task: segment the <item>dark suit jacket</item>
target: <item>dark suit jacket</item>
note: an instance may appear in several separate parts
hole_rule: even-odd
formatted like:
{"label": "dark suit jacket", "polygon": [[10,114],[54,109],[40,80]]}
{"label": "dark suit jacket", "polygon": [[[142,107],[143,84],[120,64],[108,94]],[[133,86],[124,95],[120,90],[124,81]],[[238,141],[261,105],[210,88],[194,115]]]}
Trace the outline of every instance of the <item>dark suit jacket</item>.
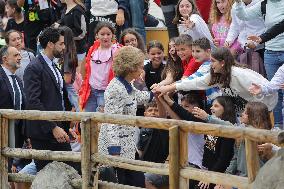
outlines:
{"label": "dark suit jacket", "polygon": [[[24,80],[25,86],[24,90],[26,95],[27,104],[26,109],[30,110],[51,111],[63,111],[61,90],[52,71],[41,55],[39,55],[33,60],[31,62],[27,67],[24,74]],[[52,129],[58,126],[64,129],[68,134],[69,126],[66,122],[37,121],[28,121],[26,127],[25,134],[29,137],[33,139],[44,140],[51,140],[55,142],[55,139],[52,133]],[[63,91],[63,95],[65,110],[71,110],[71,106],[67,96],[67,92],[64,84]]]}
{"label": "dark suit jacket", "polygon": [[[8,77],[5,72],[1,65],[0,66],[0,109],[14,109],[14,96],[13,89],[10,82],[9,81]],[[16,120],[15,123],[15,144],[17,148],[21,148],[24,142],[23,133],[25,125],[23,120]],[[21,108],[22,110],[25,109],[25,97],[23,87],[23,85],[20,78],[16,76],[16,79],[19,85],[22,95],[22,104]]]}

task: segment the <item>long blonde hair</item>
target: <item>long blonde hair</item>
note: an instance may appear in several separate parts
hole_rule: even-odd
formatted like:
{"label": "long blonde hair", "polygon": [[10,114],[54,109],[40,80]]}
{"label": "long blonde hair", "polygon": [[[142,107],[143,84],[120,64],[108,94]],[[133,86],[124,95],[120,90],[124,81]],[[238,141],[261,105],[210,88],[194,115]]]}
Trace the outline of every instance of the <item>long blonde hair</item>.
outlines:
{"label": "long blonde hair", "polygon": [[[216,0],[213,0],[211,5],[209,21],[210,24],[214,24],[214,23],[218,22],[223,15],[219,10],[217,6]],[[227,22],[228,23],[230,24],[232,20],[231,13],[232,6],[234,2],[234,0],[227,0],[228,2],[227,7],[228,11],[224,15]]]}

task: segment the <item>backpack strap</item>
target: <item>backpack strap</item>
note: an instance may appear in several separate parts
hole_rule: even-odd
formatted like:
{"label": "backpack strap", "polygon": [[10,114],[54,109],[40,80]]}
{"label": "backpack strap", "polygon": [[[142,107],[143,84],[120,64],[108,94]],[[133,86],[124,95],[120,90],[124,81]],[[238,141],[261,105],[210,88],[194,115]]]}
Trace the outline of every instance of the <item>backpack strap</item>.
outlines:
{"label": "backpack strap", "polygon": [[266,12],[266,8],[267,0],[263,0],[261,3],[261,12],[264,19],[265,21]]}

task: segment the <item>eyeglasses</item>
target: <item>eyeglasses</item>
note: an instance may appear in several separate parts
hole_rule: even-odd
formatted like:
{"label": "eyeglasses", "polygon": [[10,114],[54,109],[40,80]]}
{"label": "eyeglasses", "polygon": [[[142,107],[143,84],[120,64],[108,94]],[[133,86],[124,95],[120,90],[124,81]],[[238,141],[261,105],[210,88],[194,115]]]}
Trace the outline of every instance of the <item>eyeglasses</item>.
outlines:
{"label": "eyeglasses", "polygon": [[137,41],[137,39],[135,38],[133,38],[129,40],[125,40],[124,43],[127,44],[133,43]]}

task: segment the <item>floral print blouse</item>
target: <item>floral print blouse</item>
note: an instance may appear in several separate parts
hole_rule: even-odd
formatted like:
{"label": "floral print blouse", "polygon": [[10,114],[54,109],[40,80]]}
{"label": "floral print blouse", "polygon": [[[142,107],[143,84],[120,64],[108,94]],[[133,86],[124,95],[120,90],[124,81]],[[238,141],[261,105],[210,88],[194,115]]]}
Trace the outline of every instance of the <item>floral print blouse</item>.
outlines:
{"label": "floral print blouse", "polygon": [[[145,104],[153,99],[153,93],[146,91],[139,91],[129,83],[122,77],[115,77],[109,84],[105,92],[104,96],[105,100],[105,107],[104,109],[105,113],[112,114],[131,115],[136,116],[137,105]],[[138,140],[139,132],[139,128],[125,125],[119,125],[104,123],[101,127],[98,140],[99,153],[103,154],[108,155],[108,147],[112,145],[113,140],[116,139],[117,145],[121,147],[120,157],[135,159],[136,145]]]}

